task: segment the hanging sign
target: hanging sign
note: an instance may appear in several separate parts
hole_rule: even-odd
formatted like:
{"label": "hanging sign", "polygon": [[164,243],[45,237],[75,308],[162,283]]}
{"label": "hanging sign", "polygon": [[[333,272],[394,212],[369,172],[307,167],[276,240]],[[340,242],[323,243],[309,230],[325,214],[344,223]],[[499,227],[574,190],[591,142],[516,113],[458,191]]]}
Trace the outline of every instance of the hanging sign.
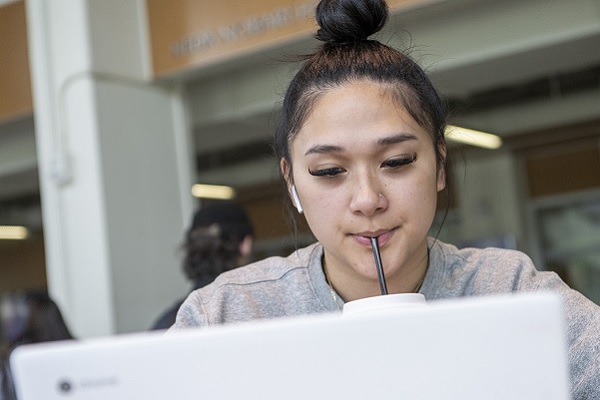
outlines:
{"label": "hanging sign", "polygon": [[[152,67],[155,76],[173,75],[184,70],[199,68],[278,46],[314,34],[317,28],[314,13],[318,0],[230,0],[224,1],[202,0],[146,0],[148,22],[150,34],[150,47],[152,54]],[[416,0],[392,0],[387,2],[392,10],[432,1]]]}

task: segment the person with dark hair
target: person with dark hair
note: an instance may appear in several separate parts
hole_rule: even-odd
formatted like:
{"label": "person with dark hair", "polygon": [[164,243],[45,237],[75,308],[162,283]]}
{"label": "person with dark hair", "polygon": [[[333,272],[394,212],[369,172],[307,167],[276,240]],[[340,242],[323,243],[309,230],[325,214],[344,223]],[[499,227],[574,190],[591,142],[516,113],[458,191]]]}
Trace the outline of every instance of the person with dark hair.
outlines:
{"label": "person with dark hair", "polygon": [[274,145],[283,179],[293,204],[305,219],[318,242],[296,251],[286,258],[272,257],[220,275],[213,283],[192,293],[181,307],[173,330],[260,319],[340,311],[344,302],[380,295],[380,282],[373,258],[372,240],[378,242],[388,293],[420,292],[428,300],[520,292],[550,291],[559,294],[564,302],[573,399],[600,398],[600,307],[564,283],[555,273],[537,270],[529,257],[519,251],[503,249],[460,249],[429,235],[436,213],[438,192],[447,189],[446,168],[447,148],[445,139],[446,107],[422,68],[406,54],[370,38],[384,26],[388,17],[387,4],[382,0],[322,0],[317,4],[316,17],[320,28],[315,37],[323,42],[314,54],[308,56],[292,80],[285,95]]}
{"label": "person with dark hair", "polygon": [[[2,335],[0,343],[0,362],[2,363],[0,371],[0,400],[14,400],[16,397],[9,367],[9,358],[12,351],[18,346],[27,344],[74,339],[65,322],[58,306],[45,291],[31,291],[9,295],[3,303],[2,328]],[[5,314],[12,314],[8,318]]]}
{"label": "person with dark hair", "polygon": [[[248,262],[251,255],[254,233],[254,229],[249,217],[243,208],[233,201],[216,201],[208,202],[197,210],[193,216],[192,223],[186,234],[183,246],[184,256],[182,266],[187,279],[193,283],[192,291],[210,283],[221,273],[238,267]],[[184,299],[180,299],[160,316],[152,326],[151,330],[167,329],[174,324],[177,312]]]}

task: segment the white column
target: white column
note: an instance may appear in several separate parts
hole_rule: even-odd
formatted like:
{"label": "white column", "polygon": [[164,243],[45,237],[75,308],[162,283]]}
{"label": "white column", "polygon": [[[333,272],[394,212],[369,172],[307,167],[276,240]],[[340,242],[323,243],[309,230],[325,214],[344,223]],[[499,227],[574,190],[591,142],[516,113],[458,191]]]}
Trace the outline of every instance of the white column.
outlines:
{"label": "white column", "polygon": [[148,80],[147,48],[143,1],[131,0],[63,0],[59,1],[27,0],[30,58],[34,97],[34,110],[46,252],[49,291],[62,310],[70,327],[77,337],[99,336],[146,329],[161,310],[184,293],[187,287],[179,267],[178,248],[194,204],[188,191],[191,184],[191,159],[187,147],[188,131],[179,90],[157,85]]}

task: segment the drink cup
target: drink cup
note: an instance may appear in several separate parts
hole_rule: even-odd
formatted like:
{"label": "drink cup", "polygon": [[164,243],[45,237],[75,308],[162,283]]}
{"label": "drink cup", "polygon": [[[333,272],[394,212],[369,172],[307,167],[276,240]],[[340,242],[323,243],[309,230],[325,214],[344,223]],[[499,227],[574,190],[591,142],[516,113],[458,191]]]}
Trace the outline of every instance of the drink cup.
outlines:
{"label": "drink cup", "polygon": [[375,296],[351,301],[344,304],[342,312],[343,316],[365,314],[377,312],[399,311],[406,310],[417,310],[426,306],[426,301],[424,296],[419,293],[402,293],[398,294],[392,294]]}

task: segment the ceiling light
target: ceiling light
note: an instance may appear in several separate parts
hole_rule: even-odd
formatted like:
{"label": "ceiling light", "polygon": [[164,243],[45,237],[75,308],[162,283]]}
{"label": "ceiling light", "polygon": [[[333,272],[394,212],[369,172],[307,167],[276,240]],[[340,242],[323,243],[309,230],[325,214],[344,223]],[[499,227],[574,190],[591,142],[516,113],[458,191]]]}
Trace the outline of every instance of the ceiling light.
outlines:
{"label": "ceiling light", "polygon": [[447,139],[451,141],[489,149],[496,149],[502,146],[502,140],[499,136],[487,133],[451,125],[446,128],[445,134]]}
{"label": "ceiling light", "polygon": [[220,185],[194,184],[192,187],[192,195],[199,198],[218,199],[226,200],[231,199],[235,197],[235,191],[232,187]]}
{"label": "ceiling light", "polygon": [[0,240],[23,240],[29,238],[29,233],[28,229],[22,226],[4,226],[0,225]]}

